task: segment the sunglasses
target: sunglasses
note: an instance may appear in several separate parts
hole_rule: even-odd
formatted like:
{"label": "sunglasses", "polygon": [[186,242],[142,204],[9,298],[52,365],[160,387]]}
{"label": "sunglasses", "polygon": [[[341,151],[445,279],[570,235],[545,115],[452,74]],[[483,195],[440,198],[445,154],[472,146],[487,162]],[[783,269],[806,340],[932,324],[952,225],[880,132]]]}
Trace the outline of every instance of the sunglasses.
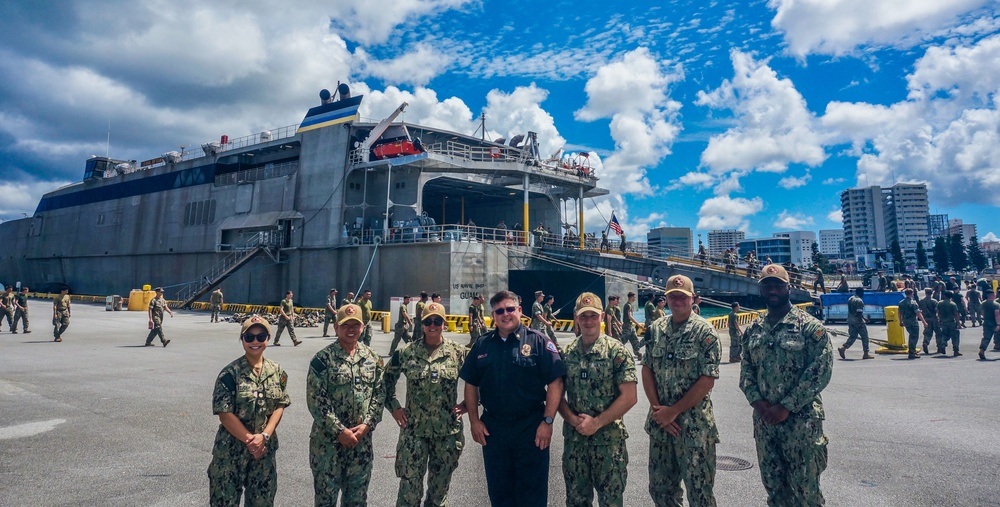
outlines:
{"label": "sunglasses", "polygon": [[269,333],[263,333],[255,334],[247,333],[242,336],[243,340],[247,343],[251,343],[255,341],[262,342],[266,341],[269,337]]}
{"label": "sunglasses", "polygon": [[423,325],[428,326],[440,326],[444,324],[444,319],[438,317],[435,317],[422,320]]}
{"label": "sunglasses", "polygon": [[494,310],[494,313],[499,316],[499,315],[503,315],[506,313],[513,314],[516,310],[517,312],[517,307],[511,306],[509,306],[505,308],[498,308]]}

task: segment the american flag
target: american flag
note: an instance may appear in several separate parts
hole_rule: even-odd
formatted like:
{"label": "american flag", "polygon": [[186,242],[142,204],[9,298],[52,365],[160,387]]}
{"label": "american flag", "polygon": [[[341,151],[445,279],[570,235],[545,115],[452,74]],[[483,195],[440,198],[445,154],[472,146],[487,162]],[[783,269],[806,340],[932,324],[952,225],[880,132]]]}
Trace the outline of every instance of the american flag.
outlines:
{"label": "american flag", "polygon": [[616,232],[620,236],[623,232],[622,228],[615,215],[613,211],[610,221],[609,225],[610,229]]}

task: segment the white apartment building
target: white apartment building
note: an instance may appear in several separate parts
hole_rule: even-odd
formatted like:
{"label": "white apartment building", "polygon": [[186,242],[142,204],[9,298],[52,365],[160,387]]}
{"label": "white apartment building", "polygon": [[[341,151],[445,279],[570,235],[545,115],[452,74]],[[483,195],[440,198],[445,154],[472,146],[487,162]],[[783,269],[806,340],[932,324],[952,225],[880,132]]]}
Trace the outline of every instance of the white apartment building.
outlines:
{"label": "white apartment building", "polygon": [[928,242],[929,204],[926,184],[900,183],[884,189],[878,186],[846,190],[841,193],[843,221],[845,257],[867,266],[874,266],[874,255],[871,250],[889,250],[894,239],[898,241],[908,264],[914,263],[917,241]]}
{"label": "white apartment building", "polygon": [[711,255],[716,256],[720,255],[728,249],[738,246],[739,242],[745,239],[745,232],[738,230],[713,230],[708,233],[708,250]]}
{"label": "white apartment building", "polygon": [[842,258],[843,254],[844,233],[844,229],[834,229],[830,230],[819,230],[819,251],[828,258],[833,259],[837,259]]}

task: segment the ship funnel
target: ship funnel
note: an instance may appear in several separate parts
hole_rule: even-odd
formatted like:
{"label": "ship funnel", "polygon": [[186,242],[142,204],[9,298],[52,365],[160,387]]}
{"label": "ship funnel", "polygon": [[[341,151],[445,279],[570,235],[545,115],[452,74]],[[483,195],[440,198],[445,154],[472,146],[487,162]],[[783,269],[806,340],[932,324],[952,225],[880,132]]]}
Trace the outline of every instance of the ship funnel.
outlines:
{"label": "ship funnel", "polygon": [[319,92],[319,96],[321,100],[321,104],[327,104],[332,102],[332,96],[328,89],[323,89]]}
{"label": "ship funnel", "polygon": [[351,92],[349,87],[346,83],[342,83],[338,85],[337,89],[341,100],[346,99],[351,97]]}

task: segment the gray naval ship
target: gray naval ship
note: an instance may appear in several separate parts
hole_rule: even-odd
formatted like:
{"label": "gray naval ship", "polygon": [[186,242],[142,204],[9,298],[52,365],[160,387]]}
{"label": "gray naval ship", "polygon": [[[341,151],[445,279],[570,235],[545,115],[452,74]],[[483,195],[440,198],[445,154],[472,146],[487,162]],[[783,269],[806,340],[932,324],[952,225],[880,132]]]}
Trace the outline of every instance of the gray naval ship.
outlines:
{"label": "gray naval ship", "polygon": [[[0,223],[0,278],[44,290],[66,285],[79,294],[124,294],[145,284],[163,285],[168,298],[186,303],[205,299],[210,289],[222,285],[228,302],[274,303],[292,289],[299,304],[322,307],[330,287],[337,287],[342,296],[361,287],[374,291],[376,308],[387,308],[390,296],[440,291],[448,308],[462,314],[471,296],[520,286],[520,294],[555,285],[570,298],[584,289],[604,292],[606,281],[593,288],[594,274],[564,272],[557,282],[510,253],[530,251],[531,230],[541,223],[564,242],[563,230],[583,230],[583,198],[605,195],[584,154],[541,156],[534,132],[498,140],[396,121],[406,103],[380,122],[361,120],[358,110],[364,96],[352,96],[348,86],[340,83],[333,93],[322,90],[319,105],[308,110],[301,123],[234,139],[224,136],[194,151],[170,152],[142,162],[93,157],[86,161],[83,180],[44,194],[32,216]],[[577,209],[567,211],[570,200]]]}

